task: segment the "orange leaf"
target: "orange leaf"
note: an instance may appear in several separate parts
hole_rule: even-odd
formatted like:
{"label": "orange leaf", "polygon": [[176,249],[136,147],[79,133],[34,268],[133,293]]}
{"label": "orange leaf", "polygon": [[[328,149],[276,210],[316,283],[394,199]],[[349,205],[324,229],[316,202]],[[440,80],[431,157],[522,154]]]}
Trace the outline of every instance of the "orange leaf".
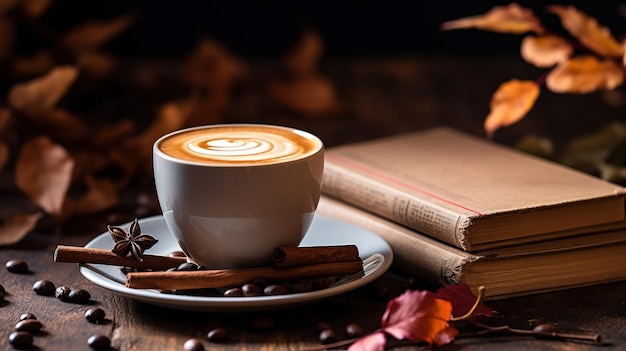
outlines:
{"label": "orange leaf", "polygon": [[41,49],[29,56],[22,56],[14,58],[11,63],[12,64],[11,69],[17,76],[37,76],[42,75],[51,70],[55,65],[55,59],[50,52],[43,49]]}
{"label": "orange leaf", "polygon": [[35,116],[43,111],[50,110],[67,92],[79,74],[75,67],[71,66],[62,66],[52,70],[45,76],[20,84],[15,85],[9,92],[9,101],[12,106],[22,112],[30,116]]}
{"label": "orange leaf", "polygon": [[573,47],[564,40],[557,36],[553,35],[545,35],[543,36],[527,36],[523,39],[521,47],[521,56],[528,62],[538,67],[550,67],[564,61],[569,58],[573,51]]}
{"label": "orange leaf", "polygon": [[2,170],[6,164],[9,158],[10,152],[9,154],[9,149],[7,144],[1,141],[0,142],[0,171],[2,171]]}
{"label": "orange leaf", "polygon": [[112,207],[118,203],[118,199],[117,190],[113,182],[107,179],[96,179],[92,177],[88,177],[84,180],[89,190],[75,203],[76,213],[79,214],[84,214],[93,213]]}
{"label": "orange leaf", "polygon": [[34,18],[38,18],[42,16],[48,9],[52,2],[52,0],[22,0],[21,2],[22,10],[27,17]]}
{"label": "orange leaf", "polygon": [[573,6],[554,5],[547,7],[549,11],[558,15],[564,28],[568,30],[572,36],[576,37],[583,45],[601,55],[608,57],[620,58],[624,53],[624,49],[617,40],[613,37],[607,27],[600,26],[595,19],[588,16],[584,13],[578,10]]}
{"label": "orange leaf", "polygon": [[316,31],[310,30],[304,32],[296,46],[289,52],[285,59],[285,66],[290,73],[298,75],[304,75],[314,73],[315,69],[322,54],[324,44],[322,38]]}
{"label": "orange leaf", "polygon": [[68,32],[63,39],[63,45],[76,53],[82,53],[96,50],[109,40],[129,27],[135,20],[133,15],[124,15],[109,21],[105,21],[91,22],[77,27]]}
{"label": "orange leaf", "polygon": [[500,85],[496,92],[494,93],[490,104],[491,110],[484,123],[484,128],[488,136],[491,138],[496,130],[501,127],[510,125],[520,120],[530,111],[539,95],[540,89],[536,82],[532,81],[525,81],[513,79]]}
{"label": "orange leaf", "polygon": [[8,57],[12,54],[14,49],[15,35],[15,29],[13,21],[5,17],[0,14],[0,61]]}
{"label": "orange leaf", "polygon": [[470,28],[474,28],[491,31],[505,33],[521,34],[529,32],[534,32],[538,34],[543,33],[544,29],[541,25],[539,21],[534,15],[532,11],[515,3],[512,3],[506,6],[497,6],[485,14],[461,18],[443,23],[441,27],[445,30]]}
{"label": "orange leaf", "polygon": [[583,94],[602,89],[610,90],[622,84],[624,80],[624,74],[623,67],[610,60],[599,60],[592,56],[581,56],[583,57],[572,58],[564,62],[553,69],[546,78],[546,86],[551,90],[558,93],[578,93]]}
{"label": "orange leaf", "polygon": [[210,89],[212,94],[217,90],[223,91],[227,92],[235,81],[245,74],[246,68],[243,62],[229,52],[225,47],[215,40],[205,38],[200,41],[192,54],[187,58],[183,69],[183,73],[187,82],[193,87],[197,89]]}
{"label": "orange leaf", "polygon": [[278,81],[271,83],[269,87],[271,95],[280,103],[290,109],[307,116],[316,117],[328,113],[334,113],[340,106],[336,93],[335,88],[330,80],[318,75],[311,75],[305,77],[297,78],[287,81]]}
{"label": "orange leaf", "polygon": [[30,199],[48,213],[53,214],[59,214],[61,210],[72,176],[74,161],[63,147],[54,143],[47,136],[41,136],[26,142],[23,146],[16,165],[15,178],[17,186],[28,195]]}
{"label": "orange leaf", "polygon": [[5,219],[2,226],[0,226],[0,245],[10,245],[18,242],[33,229],[43,214],[44,213],[38,212],[33,214],[15,214]]}
{"label": "orange leaf", "polygon": [[78,64],[82,71],[91,76],[97,78],[102,78],[108,75],[113,72],[117,65],[119,61],[114,56],[106,54],[95,52],[85,52],[80,54],[79,54],[77,58]]}

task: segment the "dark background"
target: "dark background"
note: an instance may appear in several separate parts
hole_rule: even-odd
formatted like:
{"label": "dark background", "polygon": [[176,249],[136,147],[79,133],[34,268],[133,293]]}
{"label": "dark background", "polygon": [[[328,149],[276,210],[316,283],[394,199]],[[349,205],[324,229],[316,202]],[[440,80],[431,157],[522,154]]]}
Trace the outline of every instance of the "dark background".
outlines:
{"label": "dark background", "polygon": [[[62,0],[54,3],[43,19],[47,25],[60,31],[94,19],[105,19],[131,12],[138,16],[134,26],[108,44],[108,49],[133,57],[165,57],[178,56],[190,52],[200,37],[209,36],[223,43],[235,54],[245,57],[274,57],[282,55],[297,39],[302,30],[309,27],[317,29],[325,40],[327,57],[341,57],[431,53],[479,55],[502,54],[518,54],[519,40],[511,35],[472,30],[441,31],[439,25],[445,21],[486,12],[496,5],[507,5],[507,1],[292,1],[151,1],[147,0],[75,1]],[[545,11],[548,4],[571,4],[595,18],[617,37],[626,32],[626,4],[622,1],[587,1],[517,1],[521,5],[531,8],[546,25],[560,27],[556,16]]]}

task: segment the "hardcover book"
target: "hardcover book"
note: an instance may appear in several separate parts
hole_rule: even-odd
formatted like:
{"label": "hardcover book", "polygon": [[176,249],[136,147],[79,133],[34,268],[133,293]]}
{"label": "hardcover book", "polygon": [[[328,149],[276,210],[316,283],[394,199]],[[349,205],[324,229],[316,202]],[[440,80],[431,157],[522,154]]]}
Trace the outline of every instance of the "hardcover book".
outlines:
{"label": "hardcover book", "polygon": [[623,280],[626,279],[626,271],[623,267],[623,258],[626,251],[626,230],[622,229],[595,232],[582,235],[511,247],[495,249],[472,253],[461,250],[401,225],[327,196],[322,196],[316,214],[342,220],[372,231],[387,241],[394,251],[394,267],[412,276],[434,284],[455,284],[466,283],[476,293],[479,286],[484,286],[487,300],[499,299]]}
{"label": "hardcover book", "polygon": [[603,226],[623,226],[625,188],[559,164],[527,154],[487,140],[448,128],[442,127],[429,130],[404,134],[375,140],[329,148],[326,152],[323,192],[340,200],[467,251],[472,251],[516,245],[553,239],[591,231]]}

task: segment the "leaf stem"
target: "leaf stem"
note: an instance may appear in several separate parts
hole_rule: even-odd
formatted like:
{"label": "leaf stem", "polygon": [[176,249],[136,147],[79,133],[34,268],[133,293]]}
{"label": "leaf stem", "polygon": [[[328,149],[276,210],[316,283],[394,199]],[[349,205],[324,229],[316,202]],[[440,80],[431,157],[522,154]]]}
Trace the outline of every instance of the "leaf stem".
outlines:
{"label": "leaf stem", "polygon": [[477,297],[471,309],[465,314],[461,316],[457,317],[452,317],[450,320],[451,322],[460,321],[466,320],[471,318],[482,300],[482,299],[484,295],[485,287],[481,285],[482,286],[478,286]]}
{"label": "leaf stem", "polygon": [[494,327],[472,320],[468,320],[469,323],[484,330],[472,333],[460,334],[457,338],[499,334],[504,335],[509,335],[530,336],[534,337],[558,340],[565,340],[578,341],[591,342],[596,344],[600,344],[600,335],[595,333],[591,334],[578,334],[564,333],[541,331],[520,329],[512,328],[507,325]]}

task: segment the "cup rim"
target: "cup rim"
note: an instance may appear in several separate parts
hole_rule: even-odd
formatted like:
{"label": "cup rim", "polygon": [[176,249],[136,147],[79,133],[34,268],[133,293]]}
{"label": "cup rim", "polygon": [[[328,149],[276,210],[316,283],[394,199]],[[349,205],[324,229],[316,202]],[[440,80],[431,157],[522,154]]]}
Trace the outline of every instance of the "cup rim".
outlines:
{"label": "cup rim", "polygon": [[[256,123],[222,123],[218,124],[213,124],[203,125],[180,129],[171,132],[161,136],[153,144],[152,150],[154,155],[172,162],[188,165],[201,166],[220,168],[247,168],[251,167],[258,168],[275,167],[287,165],[295,163],[304,162],[319,155],[325,148],[323,141],[315,135],[309,132],[297,128],[279,125]],[[298,133],[298,134],[310,139],[316,141],[317,148],[309,154],[300,158],[279,162],[263,164],[251,164],[247,163],[243,164],[209,164],[201,162],[185,160],[171,156],[159,149],[158,145],[165,139],[173,135],[199,129],[205,129],[225,127],[240,127],[238,126],[249,127],[258,127],[277,128]]]}

